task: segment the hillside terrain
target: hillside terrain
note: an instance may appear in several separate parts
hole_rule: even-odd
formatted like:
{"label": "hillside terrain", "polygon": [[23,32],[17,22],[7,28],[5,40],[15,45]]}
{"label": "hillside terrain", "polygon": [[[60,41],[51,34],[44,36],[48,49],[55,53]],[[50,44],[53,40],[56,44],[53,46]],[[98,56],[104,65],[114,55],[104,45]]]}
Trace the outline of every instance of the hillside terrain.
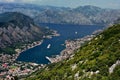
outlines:
{"label": "hillside terrain", "polygon": [[[85,6],[82,6],[75,8],[56,7],[50,6],[38,6],[30,4],[26,4],[0,3],[0,57],[0,79],[4,79],[7,77],[13,77],[10,79],[19,78],[24,78],[26,80],[120,80],[120,23],[120,10],[118,9],[105,9],[94,6],[89,5]],[[102,32],[101,33],[94,36],[89,40],[87,41],[85,40],[81,46],[80,44],[80,48],[75,49],[74,53],[69,54],[69,56],[63,60],[63,59],[54,63],[46,65],[32,63],[22,62],[16,61],[16,60],[20,53],[26,50],[34,47],[37,45],[41,44],[43,39],[47,37],[49,38],[53,35],[58,35],[52,30],[47,29],[39,26],[35,24],[38,23],[46,23],[65,24],[69,24],[90,25],[105,25],[112,24],[116,24],[106,29]],[[79,46],[78,44],[74,44],[75,46]],[[70,49],[72,49],[71,46]]]}
{"label": "hillside terrain", "polygon": [[[30,62],[22,62],[17,60],[18,57],[22,52],[39,45],[42,44],[43,40],[46,38],[51,38],[51,37],[56,35],[57,33],[57,32],[47,28],[43,27],[41,27],[35,24],[33,19],[21,13],[17,12],[7,12],[0,14],[0,80],[14,80],[15,77],[15,79],[18,77],[25,76],[34,72],[43,67],[45,66],[43,65],[41,65]],[[15,76],[17,75],[17,77]]]}
{"label": "hillside terrain", "polygon": [[82,6],[75,8],[56,7],[50,6],[38,6],[30,4],[14,4],[0,3],[0,13],[7,12],[20,12],[29,16],[33,18],[35,22],[42,23],[50,23],[67,24],[75,24],[96,25],[94,24],[101,25],[112,24],[116,19],[120,17],[120,10],[118,9],[105,9],[94,6],[89,5],[87,6]]}
{"label": "hillside terrain", "polygon": [[31,42],[42,40],[44,35],[50,34],[50,31],[46,29],[40,27],[35,24],[33,20],[29,17],[20,13],[16,12],[5,12],[7,13],[0,14],[0,53],[8,54],[12,54],[16,52],[15,51],[14,49],[18,48],[23,45],[27,43],[33,43]]}
{"label": "hillside terrain", "polygon": [[75,55],[72,55],[74,56],[63,61],[56,63],[50,64],[44,68],[32,74],[25,79],[28,80],[119,80],[120,78],[120,24],[115,24],[117,25],[114,25],[105,30],[101,33],[92,39],[91,41],[87,42],[75,52]]}

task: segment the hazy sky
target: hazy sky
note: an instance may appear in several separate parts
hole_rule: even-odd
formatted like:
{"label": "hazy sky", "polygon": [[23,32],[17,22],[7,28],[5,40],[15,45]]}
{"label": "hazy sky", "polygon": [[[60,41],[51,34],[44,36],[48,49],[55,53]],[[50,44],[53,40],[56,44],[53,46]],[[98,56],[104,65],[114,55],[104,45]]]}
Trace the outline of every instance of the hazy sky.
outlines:
{"label": "hazy sky", "polygon": [[120,9],[120,0],[0,0],[0,2],[15,3],[13,2],[18,3],[31,3],[43,5],[60,6],[63,7],[76,7],[86,5],[91,5],[98,6],[104,8],[113,8]]}

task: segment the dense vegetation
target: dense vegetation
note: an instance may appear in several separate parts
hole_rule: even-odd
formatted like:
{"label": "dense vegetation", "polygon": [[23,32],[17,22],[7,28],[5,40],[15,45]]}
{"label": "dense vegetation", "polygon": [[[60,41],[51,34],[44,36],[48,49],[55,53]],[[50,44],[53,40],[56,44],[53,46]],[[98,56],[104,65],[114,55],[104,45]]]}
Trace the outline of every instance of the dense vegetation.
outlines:
{"label": "dense vegetation", "polygon": [[88,42],[82,46],[79,50],[76,51],[74,57],[71,58],[64,61],[62,61],[58,63],[51,64],[47,66],[43,69],[34,73],[27,78],[26,80],[120,80],[120,67],[119,65],[115,67],[114,72],[110,74],[109,72],[109,68],[118,60],[120,60],[120,24],[116,25],[114,25],[111,27],[105,30],[105,31],[98,35],[89,42]]}

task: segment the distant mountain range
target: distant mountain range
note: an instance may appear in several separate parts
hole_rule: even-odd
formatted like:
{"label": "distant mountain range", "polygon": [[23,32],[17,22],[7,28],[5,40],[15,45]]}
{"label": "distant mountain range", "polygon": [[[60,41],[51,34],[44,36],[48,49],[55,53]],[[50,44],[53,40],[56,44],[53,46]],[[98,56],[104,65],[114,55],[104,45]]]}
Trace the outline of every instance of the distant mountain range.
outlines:
{"label": "distant mountain range", "polygon": [[21,47],[19,46],[27,43],[32,43],[34,41],[38,41],[42,39],[44,35],[48,34],[49,32],[49,30],[42,28],[38,26],[34,23],[33,19],[32,19],[29,17],[23,14],[16,12],[8,12],[0,14],[0,53],[5,52],[6,54],[8,49],[9,52],[7,53],[12,53],[12,50],[14,53],[14,49],[17,47]]}
{"label": "distant mountain range", "polygon": [[35,22],[42,23],[50,23],[67,24],[72,24],[93,25],[100,24],[98,25],[111,24],[114,22],[112,21],[118,20],[116,19],[120,17],[120,10],[116,9],[104,9],[94,6],[89,6],[91,5],[86,6],[82,6],[75,8],[56,7],[50,6],[38,6],[30,4],[14,4],[0,3],[0,11],[1,13],[6,12],[20,12],[29,16],[33,18]]}

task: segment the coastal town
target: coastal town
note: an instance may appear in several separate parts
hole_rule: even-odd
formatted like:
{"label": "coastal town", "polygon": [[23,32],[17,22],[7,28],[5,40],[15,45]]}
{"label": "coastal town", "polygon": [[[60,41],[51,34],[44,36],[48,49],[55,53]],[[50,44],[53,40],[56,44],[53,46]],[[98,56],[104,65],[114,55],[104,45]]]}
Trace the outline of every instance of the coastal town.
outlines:
{"label": "coastal town", "polygon": [[11,63],[6,63],[8,62],[1,64],[0,65],[0,80],[5,80],[3,79],[8,80],[13,80],[11,79],[15,80],[13,79],[20,77],[18,78],[26,76],[40,69],[45,67],[45,65],[33,63],[22,62],[18,61],[15,61]]}
{"label": "coastal town", "polygon": [[44,67],[46,65],[40,64],[39,64],[27,62],[16,61],[17,58],[22,52],[27,50],[28,49],[32,48],[41,44],[42,44],[43,40],[39,41],[38,41],[31,43],[33,44],[24,44],[26,45],[22,46],[22,49],[15,49],[16,53],[16,54],[11,55],[5,54],[0,54],[0,62],[1,60],[0,65],[0,80],[7,78],[5,79],[9,80],[13,79],[11,78],[23,76],[31,74],[31,73],[36,71],[39,70],[39,69]]}
{"label": "coastal town", "polygon": [[[21,53],[29,49],[33,48],[42,44],[43,42],[43,40],[39,40],[41,41],[36,41],[32,43],[26,44],[25,44],[19,48],[15,49],[16,54],[14,54],[10,55],[1,53],[0,56],[0,80],[5,80],[3,79],[7,80],[11,80],[17,77],[21,77],[21,76],[23,77],[32,73],[40,69],[45,67],[47,65],[43,64],[38,64],[30,62],[26,62],[16,61],[16,60],[20,54],[23,54]],[[58,31],[53,31],[52,35],[43,36],[43,38],[51,39],[53,36],[61,36],[56,32]]]}
{"label": "coastal town", "polygon": [[[39,64],[28,62],[26,62],[16,61],[17,57],[25,51],[29,49],[42,44],[43,40],[39,41],[38,41],[31,43],[33,44],[25,44],[24,47],[23,45],[21,49],[15,49],[16,53],[17,54],[9,55],[5,54],[4,56],[4,54],[0,54],[0,80],[7,79],[5,80],[10,80],[15,78],[22,77],[26,76],[38,70],[40,70],[40,69],[45,67],[47,65],[43,64]],[[52,63],[56,63],[63,60],[73,56],[75,55],[73,54],[75,50],[79,49],[85,42],[89,41],[95,37],[97,33],[99,33],[102,31],[98,31],[94,32],[92,35],[88,35],[82,38],[73,40],[66,40],[65,42],[65,46],[66,48],[62,51],[61,51],[60,55],[56,55],[55,57],[47,57],[46,55],[46,59],[47,59]],[[61,36],[56,32],[58,31],[54,31],[54,34],[53,32],[54,36]],[[53,35],[51,35],[50,36],[46,36],[46,38],[50,39]]]}

